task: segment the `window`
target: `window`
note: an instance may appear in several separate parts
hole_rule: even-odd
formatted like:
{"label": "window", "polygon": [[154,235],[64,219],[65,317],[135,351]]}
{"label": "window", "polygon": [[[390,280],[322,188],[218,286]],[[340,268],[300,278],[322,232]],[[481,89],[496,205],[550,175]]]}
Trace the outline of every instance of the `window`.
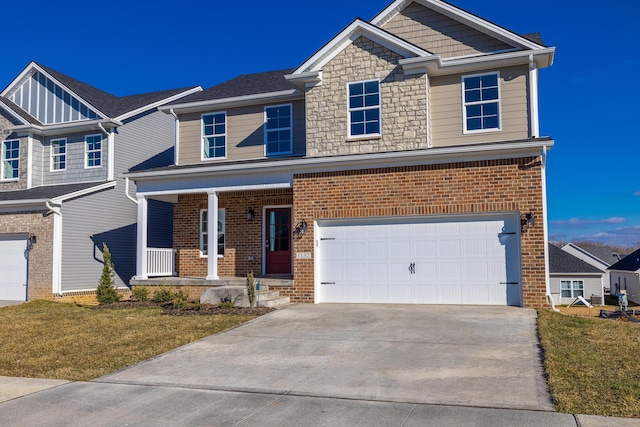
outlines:
{"label": "window", "polygon": [[11,180],[18,179],[19,175],[19,140],[11,140],[7,141],[3,141],[2,146],[2,180]]}
{"label": "window", "polygon": [[492,73],[484,75],[476,75],[463,77],[463,97],[464,133],[478,132],[490,130],[500,130],[499,79],[499,73]]}
{"label": "window", "polygon": [[66,139],[57,139],[51,141],[51,171],[66,170]]}
{"label": "window", "polygon": [[279,106],[265,107],[265,129],[266,155],[288,154],[292,153],[292,105],[281,105]]}
{"label": "window", "polygon": [[378,80],[348,83],[348,117],[349,137],[354,137],[370,135],[380,135],[380,117],[381,113],[380,108],[380,83]]}
{"label": "window", "polygon": [[[203,256],[208,256],[208,223],[207,210],[200,210],[200,250]],[[225,240],[225,209],[218,209],[218,224],[217,228],[218,236],[218,256],[224,256]]]}
{"label": "window", "polygon": [[561,298],[576,298],[579,296],[584,296],[584,282],[581,280],[561,280]]}
{"label": "window", "polygon": [[101,147],[102,135],[90,135],[85,137],[85,167],[89,168],[101,166]]}
{"label": "window", "polygon": [[220,112],[222,113],[206,114],[202,115],[203,153],[203,160],[207,159],[224,158],[226,155],[226,112]]}

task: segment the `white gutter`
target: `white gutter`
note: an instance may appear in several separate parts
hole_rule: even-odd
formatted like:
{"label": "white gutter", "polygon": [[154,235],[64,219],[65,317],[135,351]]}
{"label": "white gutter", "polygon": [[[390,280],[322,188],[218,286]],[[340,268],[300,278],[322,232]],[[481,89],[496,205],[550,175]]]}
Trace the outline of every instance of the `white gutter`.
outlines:
{"label": "white gutter", "polygon": [[174,164],[177,165],[179,164],[179,119],[173,108],[172,107],[169,111],[169,112],[174,118]]}
{"label": "white gutter", "polygon": [[125,196],[130,200],[137,205],[138,204],[138,200],[130,195],[129,190],[129,181],[130,181],[129,177],[125,177]]}
{"label": "white gutter", "polygon": [[53,240],[52,263],[52,293],[62,296],[61,284],[62,262],[62,222],[61,203],[53,205],[53,200],[49,200],[45,202],[46,206],[49,210],[49,212],[54,214],[53,223]]}
{"label": "white gutter", "polygon": [[145,105],[137,109],[130,111],[119,116],[114,119],[118,121],[123,121],[127,119],[135,116],[146,111],[156,108],[181,98],[203,90],[201,86],[198,86],[193,88],[177,94],[173,96],[165,98],[157,102]]}
{"label": "white gutter", "polygon": [[545,279],[546,295],[552,307],[553,311],[559,312],[554,303],[553,298],[550,292],[549,255],[548,247],[549,243],[548,226],[547,194],[546,180],[546,176],[547,146],[543,146],[541,155],[542,159],[541,164],[542,196],[543,224],[544,257],[545,269]]}
{"label": "white gutter", "polygon": [[530,112],[531,118],[530,127],[531,125],[530,133],[530,137],[535,138],[539,137],[539,119],[538,96],[538,74],[537,65],[534,60],[533,55],[529,55],[529,86]]}
{"label": "white gutter", "polygon": [[254,94],[234,97],[201,101],[179,104],[175,104],[170,106],[158,107],[159,110],[167,113],[171,110],[177,110],[180,112],[185,112],[201,110],[201,107],[206,107],[219,108],[223,106],[235,106],[255,103],[256,102],[268,100],[281,100],[283,98],[303,96],[303,93],[297,89],[289,89],[287,90],[258,94]]}
{"label": "white gutter", "polygon": [[16,132],[32,132],[38,135],[48,136],[59,133],[62,131],[77,132],[98,128],[103,124],[117,126],[121,126],[123,123],[110,119],[102,119],[98,120],[84,120],[79,122],[50,125],[37,125],[35,124],[21,125],[10,127],[9,129]]}

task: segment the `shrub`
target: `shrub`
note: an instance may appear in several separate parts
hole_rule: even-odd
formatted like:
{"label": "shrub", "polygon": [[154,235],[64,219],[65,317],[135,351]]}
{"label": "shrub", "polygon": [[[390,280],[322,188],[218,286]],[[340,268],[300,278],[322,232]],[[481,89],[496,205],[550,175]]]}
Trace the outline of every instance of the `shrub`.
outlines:
{"label": "shrub", "polygon": [[186,308],[190,306],[191,305],[189,301],[188,294],[182,290],[179,290],[179,291],[172,294],[172,298],[171,299],[175,308]]}
{"label": "shrub", "polygon": [[138,301],[148,301],[149,299],[149,291],[147,288],[143,287],[137,287],[133,289],[132,294],[133,298]]}
{"label": "shrub", "polygon": [[155,290],[153,298],[154,303],[155,302],[164,302],[171,301],[173,296],[173,294],[170,289],[163,286],[160,286],[159,288]]}
{"label": "shrub", "polygon": [[223,301],[225,302],[221,302],[219,305],[220,308],[229,309],[234,308],[235,305],[233,301]]}
{"label": "shrub", "polygon": [[246,278],[246,282],[247,292],[250,306],[251,310],[254,307],[256,294],[256,290],[253,272],[249,271],[247,274]]}
{"label": "shrub", "polygon": [[111,260],[111,255],[108,246],[103,242],[103,257],[104,263],[102,273],[96,292],[97,299],[100,304],[109,304],[117,302],[120,300],[120,296],[115,288],[114,281],[115,272],[114,271],[114,266]]}

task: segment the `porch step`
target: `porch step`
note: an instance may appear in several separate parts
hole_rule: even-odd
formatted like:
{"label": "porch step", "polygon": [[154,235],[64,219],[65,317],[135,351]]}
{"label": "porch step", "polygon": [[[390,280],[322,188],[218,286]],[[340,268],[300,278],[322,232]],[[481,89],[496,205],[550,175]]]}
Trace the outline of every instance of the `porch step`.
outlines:
{"label": "porch step", "polygon": [[290,303],[290,297],[281,297],[279,291],[262,291],[262,290],[258,293],[256,301],[256,306],[267,307],[276,307],[288,304]]}

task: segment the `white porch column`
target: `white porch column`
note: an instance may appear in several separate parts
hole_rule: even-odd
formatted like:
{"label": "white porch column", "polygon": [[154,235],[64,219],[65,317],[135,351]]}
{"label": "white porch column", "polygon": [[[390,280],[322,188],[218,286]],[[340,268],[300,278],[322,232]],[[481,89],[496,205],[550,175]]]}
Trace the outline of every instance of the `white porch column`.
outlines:
{"label": "white porch column", "polygon": [[140,280],[148,279],[147,270],[147,235],[148,223],[147,225],[148,217],[148,202],[145,196],[138,196],[137,213],[137,234],[136,257],[136,275],[135,279]]}
{"label": "white porch column", "polygon": [[207,213],[208,235],[208,271],[206,280],[219,280],[217,265],[218,259],[217,231],[218,217],[218,193],[214,191],[208,193],[208,209]]}

